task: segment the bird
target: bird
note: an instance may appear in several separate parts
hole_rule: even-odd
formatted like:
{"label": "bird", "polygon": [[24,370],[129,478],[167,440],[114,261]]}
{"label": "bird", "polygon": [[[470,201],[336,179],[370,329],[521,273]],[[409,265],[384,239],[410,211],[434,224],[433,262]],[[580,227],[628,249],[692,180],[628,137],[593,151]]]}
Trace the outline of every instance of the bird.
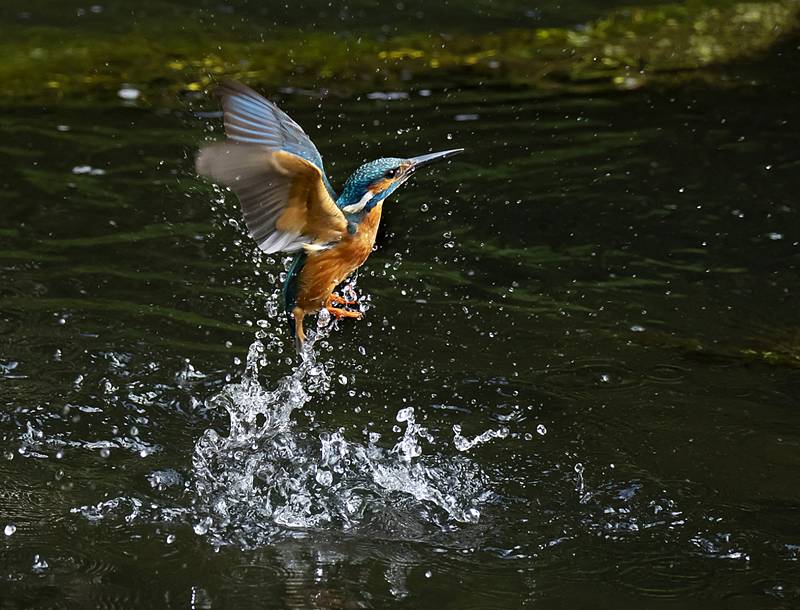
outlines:
{"label": "bird", "polygon": [[364,264],[373,249],[385,201],[419,169],[462,152],[463,147],[410,157],[383,157],[361,165],[346,181],[340,193],[336,193],[328,180],[320,153],[303,129],[275,104],[240,82],[227,80],[220,83],[214,91],[221,102],[226,139],[202,146],[196,157],[196,173],[232,190],[238,198],[249,234],[264,253],[295,253],[282,289],[283,304],[297,350],[301,353],[306,337],[303,323],[306,316],[324,309],[336,318],[361,318],[363,313],[346,308],[357,303],[334,294],[334,290]]}

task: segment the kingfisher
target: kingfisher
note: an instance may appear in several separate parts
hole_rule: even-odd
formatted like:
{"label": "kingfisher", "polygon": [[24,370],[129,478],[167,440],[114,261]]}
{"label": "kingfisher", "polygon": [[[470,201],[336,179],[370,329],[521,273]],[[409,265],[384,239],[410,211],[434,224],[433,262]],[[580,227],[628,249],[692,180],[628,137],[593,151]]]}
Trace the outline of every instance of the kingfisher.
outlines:
{"label": "kingfisher", "polygon": [[336,318],[361,318],[363,313],[346,308],[357,303],[334,294],[335,289],[365,262],[373,249],[385,200],[420,168],[463,152],[461,148],[429,153],[414,157],[385,157],[363,164],[347,179],[340,194],[335,193],[326,175],[320,153],[301,127],[273,103],[239,82],[223,81],[214,93],[221,99],[226,139],[202,147],[196,159],[197,172],[217,183],[229,187],[238,197],[249,234],[264,253],[295,253],[282,290],[285,311],[299,352],[306,338],[303,326],[304,317],[324,309]]}

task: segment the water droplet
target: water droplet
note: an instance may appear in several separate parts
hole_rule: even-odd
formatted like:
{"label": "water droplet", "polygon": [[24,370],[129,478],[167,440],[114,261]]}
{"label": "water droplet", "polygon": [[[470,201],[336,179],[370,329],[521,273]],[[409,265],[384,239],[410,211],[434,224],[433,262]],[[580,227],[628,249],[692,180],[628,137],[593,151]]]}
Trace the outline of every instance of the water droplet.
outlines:
{"label": "water droplet", "polygon": [[17,526],[14,524],[7,524],[4,529],[4,532],[5,536],[12,536],[17,530]]}
{"label": "water droplet", "polygon": [[171,544],[175,542],[176,538],[176,535],[172,534],[168,534],[166,538],[166,542],[167,544]]}
{"label": "water droplet", "polygon": [[134,101],[139,98],[141,91],[131,86],[126,86],[119,89],[117,93],[118,97],[124,100],[129,101]]}
{"label": "water droplet", "polygon": [[348,378],[344,374],[340,374],[338,378],[338,382],[342,385],[346,385],[348,382]]}
{"label": "water droplet", "polygon": [[408,407],[399,410],[396,415],[396,421],[401,422],[409,421],[409,420],[413,421],[414,417],[414,407]]}
{"label": "water droplet", "polygon": [[425,578],[431,578],[432,576],[432,572],[429,570],[424,573]]}
{"label": "water droplet", "polygon": [[43,571],[49,568],[47,561],[43,559],[39,554],[34,555],[32,567],[33,571]]}
{"label": "water droplet", "polygon": [[193,531],[198,535],[203,535],[207,533],[209,528],[209,523],[207,519],[205,519],[193,525]]}
{"label": "water droplet", "polygon": [[104,447],[100,449],[99,453],[102,458],[108,458],[110,455],[110,450],[106,447]]}
{"label": "water droplet", "polygon": [[542,436],[543,436],[547,434],[547,430],[544,424],[539,424],[536,429],[537,433]]}
{"label": "water droplet", "polygon": [[98,176],[106,173],[104,169],[94,168],[88,165],[82,165],[80,166],[76,166],[72,168],[72,173],[78,175],[85,174]]}
{"label": "water droplet", "polygon": [[331,472],[326,470],[317,470],[315,477],[315,479],[319,484],[327,487],[331,485],[333,481],[333,476]]}

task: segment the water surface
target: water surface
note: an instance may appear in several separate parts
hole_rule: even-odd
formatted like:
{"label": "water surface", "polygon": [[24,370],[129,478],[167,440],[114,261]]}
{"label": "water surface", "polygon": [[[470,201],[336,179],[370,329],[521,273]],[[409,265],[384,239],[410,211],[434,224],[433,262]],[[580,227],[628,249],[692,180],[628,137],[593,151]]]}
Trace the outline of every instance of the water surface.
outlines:
{"label": "water surface", "polygon": [[[409,184],[387,204],[378,248],[358,277],[356,288],[367,308],[365,320],[322,329],[310,360],[301,366],[274,306],[283,260],[258,255],[242,228],[236,201],[193,176],[191,158],[202,140],[220,136],[219,122],[194,111],[125,106],[7,108],[0,118],[5,163],[0,166],[0,441],[2,445],[0,508],[1,607],[536,608],[790,608],[800,598],[797,463],[798,324],[798,136],[795,41],[760,62],[732,67],[734,87],[696,85],[596,96],[551,96],[510,88],[420,91],[409,85],[405,99],[277,94],[276,98],[315,138],[336,186],[363,160],[463,145],[466,154]],[[485,443],[467,443],[490,429]]]}

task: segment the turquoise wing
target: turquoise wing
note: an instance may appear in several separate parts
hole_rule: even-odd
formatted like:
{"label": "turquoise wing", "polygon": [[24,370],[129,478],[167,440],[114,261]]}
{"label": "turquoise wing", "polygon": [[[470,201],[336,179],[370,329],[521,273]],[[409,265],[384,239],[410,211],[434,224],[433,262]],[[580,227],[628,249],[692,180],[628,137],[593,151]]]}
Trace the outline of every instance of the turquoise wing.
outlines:
{"label": "turquoise wing", "polygon": [[322,158],[317,148],[305,132],[293,119],[274,104],[248,87],[236,81],[224,81],[214,92],[221,98],[223,109],[223,117],[226,135],[229,139],[242,143],[260,145],[273,149],[278,149],[293,153],[310,162],[319,169],[324,183],[331,196],[335,201],[336,195],[327,179]]}

